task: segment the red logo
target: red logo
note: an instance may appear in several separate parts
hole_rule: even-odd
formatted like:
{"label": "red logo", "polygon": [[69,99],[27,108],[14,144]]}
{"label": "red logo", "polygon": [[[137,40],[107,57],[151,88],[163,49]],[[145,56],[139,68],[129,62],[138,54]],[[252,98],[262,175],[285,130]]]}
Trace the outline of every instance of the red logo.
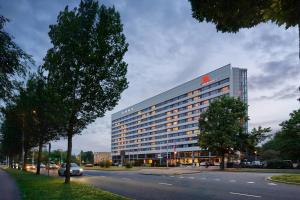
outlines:
{"label": "red logo", "polygon": [[201,84],[204,84],[210,82],[208,81],[212,81],[211,80],[209,75],[204,75],[201,79]]}

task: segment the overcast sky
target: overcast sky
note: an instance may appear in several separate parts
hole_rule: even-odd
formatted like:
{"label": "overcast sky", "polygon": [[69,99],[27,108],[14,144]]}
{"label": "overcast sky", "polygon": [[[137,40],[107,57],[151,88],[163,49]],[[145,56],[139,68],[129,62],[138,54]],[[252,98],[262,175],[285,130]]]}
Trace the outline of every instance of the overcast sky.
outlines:
{"label": "overcast sky", "polygon": [[[74,136],[73,152],[77,153],[81,150],[104,151],[110,151],[111,121],[111,114],[182,83],[229,63],[236,67],[248,68],[248,76],[250,129],[259,125],[270,126],[274,130],[278,130],[280,122],[287,119],[290,112],[300,107],[296,99],[299,94],[296,87],[300,85],[300,68],[298,58],[298,33],[296,28],[285,29],[274,24],[262,24],[250,29],[245,29],[236,34],[225,34],[217,32],[213,24],[199,23],[192,18],[190,5],[187,0],[117,0],[113,1],[100,1],[109,6],[114,5],[120,13],[129,48],[125,58],[128,65],[128,74],[129,88],[123,93],[120,101],[113,111],[107,113],[105,117],[98,119],[84,130],[81,136]],[[51,45],[48,35],[49,25],[55,23],[58,13],[67,5],[73,7],[78,5],[80,1],[52,0],[8,0],[0,0],[0,13],[11,20],[5,29],[15,37],[15,41],[28,53],[32,55],[37,65],[41,64],[47,50]],[[59,148],[66,149],[67,142],[62,140],[53,144],[54,149]]]}

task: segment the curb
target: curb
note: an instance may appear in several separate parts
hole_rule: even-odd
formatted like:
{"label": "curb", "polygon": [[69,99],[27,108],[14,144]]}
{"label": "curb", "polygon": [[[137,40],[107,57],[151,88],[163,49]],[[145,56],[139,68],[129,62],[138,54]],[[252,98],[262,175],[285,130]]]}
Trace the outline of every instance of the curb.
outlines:
{"label": "curb", "polygon": [[275,180],[271,178],[273,177],[268,177],[264,180],[274,182],[287,184],[296,185],[300,185],[300,183],[292,182],[285,181]]}

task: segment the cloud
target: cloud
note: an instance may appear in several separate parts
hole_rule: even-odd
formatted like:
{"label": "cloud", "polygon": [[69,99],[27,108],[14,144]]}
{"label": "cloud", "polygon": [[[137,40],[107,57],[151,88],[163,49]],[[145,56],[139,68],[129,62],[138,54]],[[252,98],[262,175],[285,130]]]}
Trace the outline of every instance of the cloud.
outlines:
{"label": "cloud", "polygon": [[258,97],[252,98],[250,99],[254,101],[265,100],[277,99],[278,100],[291,99],[295,99],[299,96],[299,92],[298,87],[300,86],[293,85],[289,85],[285,87],[284,88],[277,91],[270,95],[263,95]]}
{"label": "cloud", "polygon": [[[128,0],[104,0],[99,2],[109,6],[114,5],[120,13],[126,37],[129,44],[129,49],[124,58],[128,64],[128,74],[129,88],[123,92],[121,100],[114,110],[106,113],[105,117],[98,119],[87,127],[82,133],[73,138],[73,152],[75,153],[81,150],[110,151],[111,123],[111,114],[155,95],[217,68],[230,63],[234,66],[248,68],[249,100],[249,111],[251,125],[261,124],[274,128],[278,127],[278,122],[286,119],[291,111],[299,107],[298,103],[294,98],[294,90],[299,81],[299,65],[298,56],[295,52],[298,48],[298,33],[296,28],[286,29],[270,23],[257,26],[251,29],[244,29],[236,34],[223,33],[217,32],[213,24],[201,23],[192,18],[190,5],[189,1],[173,0],[155,0],[151,1],[145,0],[134,1]],[[11,20],[6,29],[15,36],[16,42],[27,52],[33,55],[38,65],[42,63],[42,59],[51,45],[48,35],[49,25],[55,23],[58,13],[68,4],[72,7],[79,5],[79,0],[73,1],[64,0],[52,1],[0,0],[0,12]],[[53,148],[66,148],[66,140],[53,143]]]}
{"label": "cloud", "polygon": [[284,58],[285,59],[274,61],[272,61],[260,64],[261,73],[258,75],[256,75],[249,77],[249,82],[248,80],[250,90],[251,89],[257,89],[274,88],[274,87],[283,85],[285,83],[290,80],[297,80],[300,74],[300,68],[299,61],[295,61],[295,58],[297,58],[297,53],[293,53],[288,55]]}

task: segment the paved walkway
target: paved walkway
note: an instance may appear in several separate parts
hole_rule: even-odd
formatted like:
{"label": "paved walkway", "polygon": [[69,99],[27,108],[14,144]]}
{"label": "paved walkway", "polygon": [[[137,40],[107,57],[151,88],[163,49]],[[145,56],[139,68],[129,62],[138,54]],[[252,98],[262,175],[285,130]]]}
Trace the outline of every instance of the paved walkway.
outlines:
{"label": "paved walkway", "polygon": [[0,199],[3,200],[19,200],[21,199],[20,194],[20,192],[13,178],[10,177],[9,174],[8,174],[0,168]]}

